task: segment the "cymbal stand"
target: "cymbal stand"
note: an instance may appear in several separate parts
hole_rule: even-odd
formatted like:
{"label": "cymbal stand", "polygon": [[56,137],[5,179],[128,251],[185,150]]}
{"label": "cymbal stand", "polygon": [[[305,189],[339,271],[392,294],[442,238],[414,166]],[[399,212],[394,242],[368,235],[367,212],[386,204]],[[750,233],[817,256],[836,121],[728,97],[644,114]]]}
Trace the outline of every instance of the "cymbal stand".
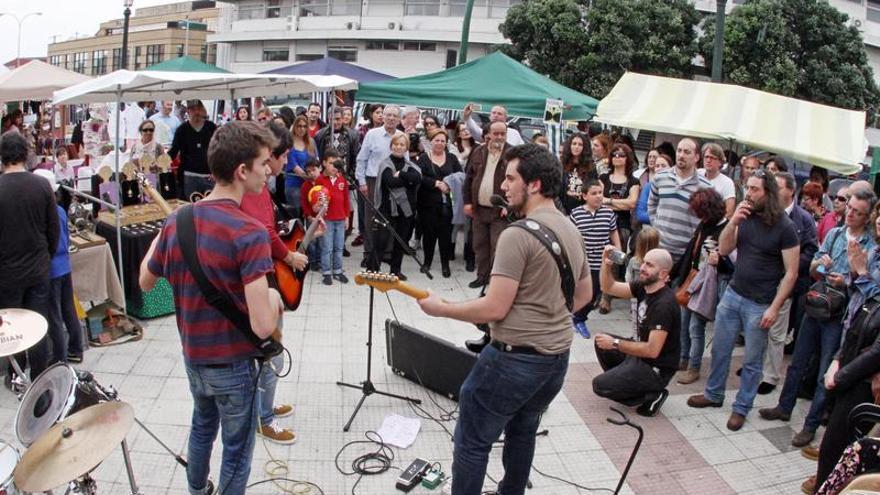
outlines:
{"label": "cymbal stand", "polygon": [[[16,375],[16,376],[11,378],[11,386],[13,393],[15,393],[20,401],[23,395],[30,386],[31,381],[23,371],[13,355],[6,356]],[[15,381],[17,377],[20,381]]]}
{"label": "cymbal stand", "polygon": [[124,458],[124,461],[128,478],[131,489],[131,495],[142,495],[139,489],[135,480],[133,469],[128,446],[127,444],[127,440],[123,439],[121,443],[121,446]]}
{"label": "cymbal stand", "polygon": [[88,473],[70,482],[64,495],[97,495],[97,485],[95,480]]}

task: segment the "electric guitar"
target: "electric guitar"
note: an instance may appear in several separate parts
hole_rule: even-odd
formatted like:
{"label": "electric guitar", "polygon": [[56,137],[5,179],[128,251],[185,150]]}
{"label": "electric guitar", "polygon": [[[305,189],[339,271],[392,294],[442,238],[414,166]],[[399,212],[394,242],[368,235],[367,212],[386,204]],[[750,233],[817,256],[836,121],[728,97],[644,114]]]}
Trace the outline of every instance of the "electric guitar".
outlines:
{"label": "electric guitar", "polygon": [[[278,289],[286,308],[290,310],[296,310],[301,302],[303,291],[303,285],[308,266],[303,270],[295,270],[283,260],[274,260],[275,275],[278,283]],[[316,214],[314,220],[304,232],[301,222],[295,221],[290,234],[281,238],[288,250],[304,254],[309,244],[315,239],[315,232],[326,213],[329,205],[328,198],[322,193],[319,197],[320,208]]]}
{"label": "electric guitar", "polygon": [[398,277],[394,275],[386,273],[368,272],[360,272],[355,275],[354,280],[357,285],[366,285],[371,287],[384,293],[390,290],[395,290],[416,299],[423,299],[428,297],[428,292],[408,284],[400,281]]}

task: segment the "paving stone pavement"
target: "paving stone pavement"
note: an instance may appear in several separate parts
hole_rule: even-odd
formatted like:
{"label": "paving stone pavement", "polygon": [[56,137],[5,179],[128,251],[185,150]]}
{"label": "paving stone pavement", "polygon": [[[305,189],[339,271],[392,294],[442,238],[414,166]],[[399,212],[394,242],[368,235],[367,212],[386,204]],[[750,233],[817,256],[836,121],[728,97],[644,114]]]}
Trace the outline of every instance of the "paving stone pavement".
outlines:
{"label": "paving stone pavement", "polygon": [[[294,415],[276,421],[297,431],[298,441],[286,447],[257,440],[249,482],[268,480],[276,459],[286,463],[286,477],[314,482],[327,494],[393,494],[396,477],[416,456],[439,462],[448,474],[451,465],[452,445],[448,431],[454,430],[454,421],[422,420],[418,439],[409,449],[393,449],[395,469],[371,477],[343,476],[333,462],[344,443],[364,439],[365,431],[378,429],[385,415],[394,413],[416,418],[416,413],[407,403],[377,395],[370,396],[347,434],[341,429],[360,398],[359,391],[337,386],[335,381],[360,382],[365,378],[369,289],[354,284],[325,286],[314,273],[307,278],[302,307],[284,315],[284,342],[292,356],[292,372],[278,381],[276,401],[295,403]],[[648,494],[793,494],[816,466],[787,444],[806,414],[805,402],[800,400],[789,423],[762,421],[754,410],[741,432],[731,432],[724,428],[730,409],[694,410],[684,404],[688,395],[702,391],[704,378],[689,386],[671,384],[669,398],[656,418],[642,418],[631,408],[620,407],[645,430],[644,442],[621,493]],[[593,395],[590,379],[600,372],[591,341],[575,336],[565,387],[541,421],[550,434],[538,438],[534,467],[542,472],[586,487],[615,489],[637,437],[634,429],[608,424],[611,402]],[[133,405],[137,417],[174,450],[185,455],[192,408],[174,316],[144,321],[145,337],[139,342],[89,350],[79,368],[92,371],[101,384],[116,386],[122,399]],[[376,293],[372,379],[379,389],[422,399],[424,409],[435,417],[454,413],[457,404],[394,374],[387,364],[383,321],[391,317],[459,345],[479,333],[469,324],[425,316],[413,300],[399,293]],[[136,479],[144,494],[187,494],[185,470],[137,425],[128,434]],[[431,288],[450,300],[476,297],[477,291],[466,288],[474,274],[465,272],[461,259],[453,263],[453,278],[443,279],[437,269],[431,282],[407,258],[403,267],[412,285]],[[121,452],[117,450],[94,473],[101,494],[130,494]],[[628,302],[615,300],[611,314],[593,316],[588,324],[592,332],[632,333]],[[583,490],[533,471],[531,495],[560,495],[601,492]],[[0,393],[0,425],[5,425],[3,439],[20,447],[13,432],[18,400],[4,389]],[[348,471],[355,456],[376,448],[357,445],[348,449],[339,460],[340,468]],[[499,449],[493,450],[487,474],[497,481],[503,474]],[[343,259],[349,278],[358,271],[360,249],[352,249],[352,257]],[[285,493],[270,482],[248,489],[255,494]],[[755,408],[775,405],[779,391],[757,398]],[[726,404],[731,404],[739,381],[732,371]],[[220,444],[218,439],[211,464],[214,475],[219,472]],[[287,486],[294,493],[321,493],[315,489]],[[411,494],[439,493],[418,486]],[[495,484],[487,478],[485,488],[491,490]]]}

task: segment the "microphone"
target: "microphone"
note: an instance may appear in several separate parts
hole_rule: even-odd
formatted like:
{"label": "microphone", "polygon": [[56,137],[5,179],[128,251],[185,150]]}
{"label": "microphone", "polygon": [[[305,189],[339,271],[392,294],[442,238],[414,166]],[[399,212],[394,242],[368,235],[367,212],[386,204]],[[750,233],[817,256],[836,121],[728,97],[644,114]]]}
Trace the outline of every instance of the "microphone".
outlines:
{"label": "microphone", "polygon": [[509,207],[508,203],[505,198],[497,194],[493,194],[490,198],[490,203],[495,207],[508,209]]}

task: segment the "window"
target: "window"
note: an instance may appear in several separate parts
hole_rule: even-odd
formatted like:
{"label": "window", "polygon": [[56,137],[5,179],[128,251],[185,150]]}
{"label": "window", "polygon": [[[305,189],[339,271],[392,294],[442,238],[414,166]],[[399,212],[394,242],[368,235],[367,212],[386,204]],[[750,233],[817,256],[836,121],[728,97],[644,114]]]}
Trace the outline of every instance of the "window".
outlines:
{"label": "window", "polygon": [[331,9],[331,15],[361,15],[362,4],[361,0],[332,0]]}
{"label": "window", "polygon": [[141,67],[140,59],[142,50],[142,46],[136,46],[134,55],[133,60],[128,61],[130,66],[132,61],[133,62],[134,70],[139,70]]}
{"label": "window", "polygon": [[[122,52],[121,48],[114,48],[112,51],[112,58],[113,56],[112,65],[112,71],[118,70],[122,68]],[[130,50],[129,53],[130,55]]]}
{"label": "window", "polygon": [[325,57],[321,54],[297,54],[295,58],[295,62],[306,62],[310,61],[319,60]]}
{"label": "window", "polygon": [[[466,8],[467,0],[449,0],[449,17],[463,17],[465,13]],[[478,8],[486,5],[486,0],[474,0],[474,10],[476,11]]]}
{"label": "window", "polygon": [[498,18],[502,19],[506,18],[509,8],[514,5],[521,3],[521,0],[489,0],[488,17],[491,18]]}
{"label": "window", "polygon": [[430,42],[404,42],[404,51],[436,51],[437,47],[436,43]]}
{"label": "window", "polygon": [[329,15],[330,9],[330,0],[300,0],[300,10],[299,15],[304,17],[317,16],[325,16]]}
{"label": "window", "polygon": [[164,45],[158,44],[154,44],[152,45],[147,45],[146,50],[146,55],[145,66],[149,67],[150,66],[158,63],[164,61]]}
{"label": "window", "polygon": [[281,0],[267,0],[266,11],[266,18],[277,18],[281,17]]}
{"label": "window", "polygon": [[247,6],[238,8],[237,17],[238,20],[246,20],[259,19],[264,18],[266,12],[264,7],[260,5],[255,6]]}
{"label": "window", "polygon": [[366,50],[382,50],[399,51],[399,41],[379,40],[374,41],[367,41],[366,46]]}
{"label": "window", "polygon": [[283,61],[289,61],[289,44],[285,43],[281,44],[275,43],[264,43],[262,54],[262,61],[266,62]]}
{"label": "window", "polygon": [[175,47],[176,57],[179,57],[184,56],[184,45],[182,44],[177,44]]}
{"label": "window", "polygon": [[405,5],[405,15],[426,16],[438,16],[440,12],[440,4],[439,0],[406,0]]}
{"label": "window", "polygon": [[357,62],[357,47],[333,47],[328,49],[328,56],[332,57],[345,62]]}
{"label": "window", "polygon": [[97,50],[92,52],[91,73],[93,75],[104,75],[107,71],[107,50]]}
{"label": "window", "polygon": [[867,11],[866,16],[867,20],[874,22],[880,22],[880,1],[876,0],[867,0]]}
{"label": "window", "polygon": [[73,66],[72,70],[84,74],[85,72],[86,63],[88,58],[88,52],[77,52],[79,53],[74,53]]}
{"label": "window", "polygon": [[62,66],[63,62],[63,56],[61,55],[54,55],[49,58],[49,62],[51,65],[58,66]]}

